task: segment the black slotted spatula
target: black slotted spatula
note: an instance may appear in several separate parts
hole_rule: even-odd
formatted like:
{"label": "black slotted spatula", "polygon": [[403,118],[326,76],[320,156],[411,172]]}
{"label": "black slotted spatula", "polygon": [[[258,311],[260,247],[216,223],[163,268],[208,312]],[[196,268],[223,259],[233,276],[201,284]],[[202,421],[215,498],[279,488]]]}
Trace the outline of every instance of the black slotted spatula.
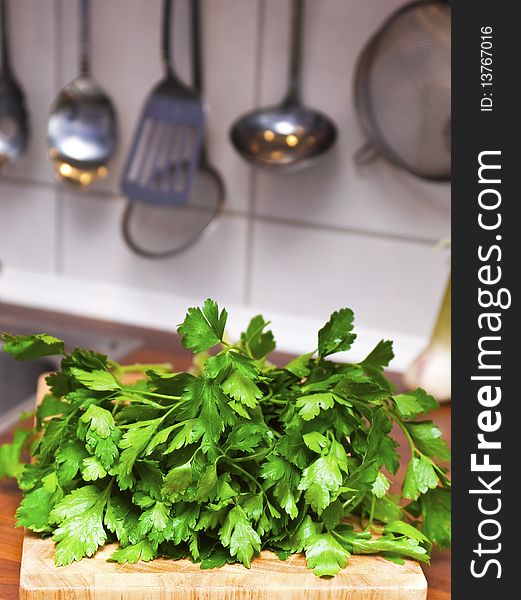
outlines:
{"label": "black slotted spatula", "polygon": [[163,0],[162,47],[162,56],[165,67],[165,76],[154,88],[145,103],[124,172],[121,185],[122,191],[130,200],[163,206],[184,204],[188,200],[193,180],[200,158],[205,122],[204,108],[200,93],[184,85],[175,74],[170,46],[172,7],[172,0]]}

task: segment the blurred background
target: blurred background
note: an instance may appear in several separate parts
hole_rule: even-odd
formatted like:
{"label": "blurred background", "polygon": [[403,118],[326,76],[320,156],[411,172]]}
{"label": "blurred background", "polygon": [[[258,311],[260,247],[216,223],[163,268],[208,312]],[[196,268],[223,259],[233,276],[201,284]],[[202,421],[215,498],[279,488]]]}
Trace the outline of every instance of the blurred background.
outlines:
{"label": "blurred background", "polygon": [[[57,181],[48,154],[47,127],[50,111],[61,88],[77,76],[79,61],[79,4],[73,0],[19,0],[8,2],[10,63],[23,90],[31,126],[26,153],[4,166],[0,174],[0,330],[37,328],[58,335],[65,330],[71,337],[123,356],[151,335],[174,331],[186,309],[210,296],[229,309],[231,337],[235,337],[250,316],[261,312],[270,319],[280,348],[287,352],[305,352],[315,347],[316,331],[336,308],[347,306],[354,309],[359,339],[351,356],[360,357],[382,338],[395,339],[395,370],[404,370],[429,341],[449,272],[447,251],[435,251],[435,245],[450,234],[450,183],[420,179],[380,157],[361,167],[352,158],[367,140],[356,113],[353,92],[355,67],[363,47],[391,13],[404,4],[399,0],[307,0],[301,50],[303,103],[328,115],[337,124],[337,139],[330,151],[306,169],[282,174],[256,168],[244,160],[230,142],[230,128],[241,115],[258,107],[278,103],[287,90],[291,9],[289,0],[202,0],[203,70],[207,119],[205,130],[208,158],[225,181],[226,200],[221,217],[197,243],[169,259],[153,260],[138,256],[126,245],[119,229],[127,201],[119,187],[142,107],[150,90],[163,75],[160,44],[161,0],[91,0],[91,64],[93,77],[110,97],[117,113],[118,143],[106,177],[86,188]],[[182,80],[191,83],[189,1],[175,0],[171,39],[175,66]]]}

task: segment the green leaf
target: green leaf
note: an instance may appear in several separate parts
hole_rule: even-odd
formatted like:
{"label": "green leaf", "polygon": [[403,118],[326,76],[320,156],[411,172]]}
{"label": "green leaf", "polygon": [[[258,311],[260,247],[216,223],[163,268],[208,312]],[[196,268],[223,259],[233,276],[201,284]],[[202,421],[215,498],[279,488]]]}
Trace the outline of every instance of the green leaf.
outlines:
{"label": "green leaf", "polygon": [[420,388],[419,389],[396,395],[395,394],[392,398],[397,407],[398,414],[403,418],[412,418],[435,409],[439,406],[437,401],[430,395]]}
{"label": "green leaf", "polygon": [[332,455],[321,457],[304,470],[298,488],[300,490],[305,490],[305,499],[317,513],[321,513],[331,502],[332,494],[334,497],[339,490],[342,484],[342,476],[337,461]]}
{"label": "green leaf", "polygon": [[33,431],[29,429],[17,429],[12,443],[0,445],[0,480],[6,477],[20,478],[20,477],[25,465],[21,461],[21,457],[22,451]]}
{"label": "green leaf", "polygon": [[424,563],[429,563],[429,555],[426,549],[415,539],[405,537],[383,536],[379,538],[369,539],[364,538],[362,534],[353,533],[349,539],[353,554],[375,554],[385,552],[395,553],[401,556],[405,556]]}
{"label": "green leaf", "polygon": [[132,471],[134,464],[137,459],[145,450],[160,423],[160,418],[151,422],[137,423],[141,426],[128,429],[119,443],[119,446],[123,451],[120,456],[117,471],[118,482],[122,490],[130,488],[133,483]]}
{"label": "green leaf", "polygon": [[290,361],[284,368],[286,370],[298,377],[303,378],[307,377],[310,373],[311,369],[309,365],[309,362],[314,353],[312,352],[300,356]]}
{"label": "green leaf", "polygon": [[439,482],[439,479],[430,460],[423,456],[412,458],[408,466],[404,480],[402,493],[404,498],[415,500],[422,494],[424,494],[430,489],[436,488]]}
{"label": "green leaf", "polygon": [[352,310],[346,308],[338,310],[332,314],[329,321],[318,333],[318,351],[320,356],[324,357],[337,352],[348,350],[356,338],[356,334],[352,333],[354,316]]}
{"label": "green leaf", "polygon": [[383,370],[383,368],[388,366],[391,361],[394,357],[393,346],[393,342],[389,340],[381,340],[369,355],[362,361],[361,365],[379,371]]}
{"label": "green leaf", "polygon": [[84,385],[87,389],[95,391],[114,391],[120,389],[120,385],[119,384],[111,373],[107,371],[101,370],[86,371],[72,366],[70,370],[75,380]]}
{"label": "green leaf", "polygon": [[225,548],[219,544],[213,548],[210,554],[201,561],[200,568],[204,570],[208,569],[219,568],[226,564],[235,562],[234,558],[230,556],[230,552]]}
{"label": "green leaf", "polygon": [[168,507],[162,502],[156,501],[152,507],[142,513],[139,518],[139,523],[137,528],[137,532],[140,537],[148,536],[152,541],[159,542],[164,541],[165,537],[163,533],[171,523]]}
{"label": "green leaf", "polygon": [[426,421],[415,423],[404,423],[418,449],[424,454],[432,458],[437,458],[444,461],[449,461],[451,457],[451,453],[442,437],[441,430],[431,421]]}
{"label": "green leaf", "polygon": [[300,472],[286,460],[282,456],[270,455],[266,461],[261,465],[260,476],[266,480],[266,485],[272,488],[273,494],[280,506],[292,519],[298,517],[298,509],[297,504],[300,494],[297,489],[300,479]]}
{"label": "green leaf", "polygon": [[443,549],[449,547],[451,543],[451,495],[450,490],[442,488],[437,488],[429,491],[421,497],[422,528],[426,536],[434,543]]}
{"label": "green leaf", "polygon": [[190,462],[187,462],[170,470],[165,478],[162,491],[165,497],[175,500],[188,486],[192,480],[192,467]]}
{"label": "green leaf", "polygon": [[122,546],[127,546],[130,542],[130,538],[134,538],[138,523],[138,519],[137,515],[134,511],[132,505],[120,495],[110,497],[107,503],[104,519],[104,523],[108,530],[115,534]]}
{"label": "green leaf", "polygon": [[344,487],[348,492],[350,502],[354,503],[364,494],[371,491],[379,472],[379,461],[375,459],[364,462],[352,471],[344,483]]}
{"label": "green leaf", "polygon": [[235,415],[228,405],[228,400],[218,383],[214,380],[203,379],[191,382],[183,395],[183,400],[192,405],[192,410],[198,414],[204,432],[202,438],[212,443],[217,442],[226,425],[232,425],[235,421]]}
{"label": "green leaf", "polygon": [[114,420],[112,415],[108,410],[92,404],[85,413],[79,418],[82,422],[90,425],[91,432],[96,434],[102,438],[107,438],[112,434],[115,428]]}
{"label": "green leaf", "polygon": [[386,494],[390,486],[390,482],[385,475],[381,472],[379,472],[377,477],[374,482],[372,488],[372,493],[378,498],[383,498]]}
{"label": "green leaf", "polygon": [[332,408],[335,403],[335,397],[333,393],[328,392],[309,395],[301,396],[296,403],[297,408],[299,408],[299,412],[301,416],[305,421],[309,421],[317,416],[321,410],[326,410]]}
{"label": "green leaf", "polygon": [[259,359],[263,358],[275,349],[275,341],[271,331],[264,331],[268,324],[261,315],[256,315],[250,322],[245,332],[241,334],[241,342],[249,351],[254,359]]}
{"label": "green leaf", "polygon": [[[113,416],[109,411],[97,405],[91,404],[83,415],[79,418],[80,424],[78,431],[78,436],[86,442],[87,447],[101,462],[105,470],[109,469],[113,464],[119,454],[117,446],[121,436],[120,430],[116,428]],[[83,430],[82,424],[86,425],[86,430]]]}
{"label": "green leaf", "polygon": [[336,575],[340,570],[346,566],[349,556],[349,552],[335,539],[331,533],[323,533],[312,536],[305,548],[305,552],[308,568],[312,570],[319,577]]}
{"label": "green leaf", "polygon": [[40,428],[43,421],[48,418],[62,415],[66,415],[70,413],[73,407],[68,403],[59,398],[57,398],[51,394],[46,394],[41,402],[36,409],[36,414],[38,425]]}
{"label": "green leaf", "polygon": [[66,565],[78,560],[85,556],[92,556],[100,546],[105,544],[107,537],[103,524],[103,516],[108,497],[107,491],[103,492],[93,485],[88,485],[74,490],[64,498],[51,512],[50,521],[59,524],[52,537],[56,543],[55,562],[57,566]]}
{"label": "green leaf", "polygon": [[86,481],[92,481],[106,477],[107,473],[99,459],[95,456],[91,456],[83,459],[82,478]]}
{"label": "green leaf", "polygon": [[229,549],[231,555],[234,556],[248,568],[251,566],[251,560],[256,552],[259,552],[261,548],[261,540],[258,534],[253,528],[244,511],[240,506],[235,506],[228,514],[224,523],[219,532],[219,538],[222,544]]}
{"label": "green leaf", "polygon": [[211,348],[222,341],[225,326],[227,318],[227,313],[224,308],[219,315],[219,309],[217,303],[211,299],[207,299],[202,308],[189,308],[184,321],[177,329],[178,333],[183,336],[182,342],[184,347],[194,352],[202,352]]}
{"label": "green leaf", "polygon": [[262,398],[262,393],[255,383],[254,381],[243,375],[238,370],[234,370],[221,385],[222,389],[226,394],[250,408],[255,408],[258,403],[258,399]]}
{"label": "green leaf", "polygon": [[324,450],[329,447],[329,443],[326,437],[320,433],[316,431],[312,431],[303,435],[304,442],[309,449],[319,454],[323,454]]}
{"label": "green leaf", "polygon": [[244,452],[250,452],[257,448],[262,441],[267,437],[273,435],[271,431],[263,424],[251,423],[241,423],[232,429],[228,437],[226,445],[227,450],[236,450]]}
{"label": "green leaf", "polygon": [[153,560],[156,555],[156,551],[153,545],[149,540],[144,539],[134,544],[118,548],[107,560],[110,562],[117,562],[121,564],[125,563],[134,564],[141,560],[147,562]]}
{"label": "green leaf", "polygon": [[21,335],[12,335],[5,333],[0,337],[3,341],[3,351],[10,354],[18,361],[32,360],[32,359],[60,354],[64,354],[64,342],[48,334],[38,334],[29,336]]}
{"label": "green leaf", "polygon": [[25,527],[35,532],[48,532],[52,530],[49,523],[51,511],[54,507],[63,497],[63,491],[59,484],[55,473],[51,473],[42,478],[43,485],[26,494],[16,511],[17,525]]}
{"label": "green leaf", "polygon": [[403,521],[393,521],[385,526],[384,533],[392,533],[405,536],[416,540],[421,543],[430,543],[429,538],[425,536],[422,532],[415,527]]}
{"label": "green leaf", "polygon": [[204,370],[205,375],[212,379],[226,377],[230,369],[234,369],[239,372],[243,377],[255,380],[258,376],[258,370],[253,361],[244,355],[236,351],[228,349],[207,359]]}
{"label": "green leaf", "polygon": [[177,429],[177,433],[173,437],[168,447],[164,450],[163,454],[169,454],[189,444],[197,442],[202,436],[204,432],[204,429],[198,421],[194,419],[186,422],[181,428]]}
{"label": "green leaf", "polygon": [[78,440],[71,440],[62,446],[56,454],[56,462],[58,466],[56,470],[59,481],[61,485],[66,485],[72,482],[82,467],[84,459],[88,457],[89,455],[83,444]]}

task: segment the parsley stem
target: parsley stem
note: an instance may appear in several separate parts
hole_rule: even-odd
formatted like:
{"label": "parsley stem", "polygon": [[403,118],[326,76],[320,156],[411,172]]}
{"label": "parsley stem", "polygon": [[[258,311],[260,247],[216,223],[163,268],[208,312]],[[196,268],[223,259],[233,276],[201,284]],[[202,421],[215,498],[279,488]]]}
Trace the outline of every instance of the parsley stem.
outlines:
{"label": "parsley stem", "polygon": [[412,454],[421,454],[421,452],[417,449],[415,444],[409,432],[400,418],[394,411],[388,408],[387,411],[391,417],[397,424],[403,432],[410,446]]}
{"label": "parsley stem", "polygon": [[374,514],[376,505],[376,498],[374,494],[372,494],[371,501],[371,506],[370,510],[368,528],[371,529],[373,525]]}
{"label": "parsley stem", "polygon": [[142,390],[138,390],[126,387],[121,387],[120,389],[127,392],[138,395],[142,395],[160,398],[171,400],[180,400],[182,396],[174,396],[152,392]]}
{"label": "parsley stem", "polygon": [[288,401],[289,400],[276,400],[271,397],[269,398],[267,398],[263,399],[267,402],[269,402],[275,404],[283,405],[287,405]]}
{"label": "parsley stem", "polygon": [[120,365],[109,360],[110,367],[115,370],[120,375],[127,373],[142,373],[151,370],[163,372],[167,372],[172,370],[173,366],[171,363],[154,363],[144,364],[146,363],[127,365]]}
{"label": "parsley stem", "polygon": [[226,455],[221,455],[228,459],[227,463],[230,467],[234,468],[240,472],[246,477],[252,481],[258,488],[268,503],[270,504],[269,500],[264,490],[259,482],[249,473],[241,467],[237,465],[229,459]]}
{"label": "parsley stem", "polygon": [[239,462],[244,462],[252,460],[255,460],[263,457],[270,453],[273,449],[272,445],[271,447],[265,449],[261,451],[254,454],[249,455],[237,458],[233,458],[234,463]]}

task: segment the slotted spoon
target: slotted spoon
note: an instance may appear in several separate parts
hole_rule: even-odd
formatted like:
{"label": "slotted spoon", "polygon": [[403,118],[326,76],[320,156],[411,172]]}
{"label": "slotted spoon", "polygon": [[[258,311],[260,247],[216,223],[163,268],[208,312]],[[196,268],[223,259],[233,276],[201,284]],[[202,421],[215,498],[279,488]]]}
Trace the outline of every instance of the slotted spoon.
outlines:
{"label": "slotted spoon", "polygon": [[139,122],[130,154],[124,172],[121,185],[123,193],[132,200],[159,206],[181,205],[187,202],[200,158],[205,119],[203,103],[200,93],[185,86],[179,79],[174,70],[170,45],[171,30],[172,0],[163,0],[162,55],[165,68],[165,76],[152,91],[146,102]]}

